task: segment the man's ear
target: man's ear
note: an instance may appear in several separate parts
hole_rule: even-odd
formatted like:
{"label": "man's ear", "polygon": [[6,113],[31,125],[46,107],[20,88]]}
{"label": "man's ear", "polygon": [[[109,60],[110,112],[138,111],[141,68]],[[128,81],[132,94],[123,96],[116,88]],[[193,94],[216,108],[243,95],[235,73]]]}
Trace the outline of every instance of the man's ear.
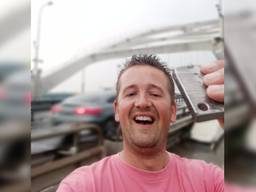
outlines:
{"label": "man's ear", "polygon": [[113,106],[115,114],[115,121],[118,122],[119,122],[119,118],[118,105],[117,99],[115,99],[113,103]]}
{"label": "man's ear", "polygon": [[170,118],[172,123],[174,123],[176,120],[176,104],[174,103],[172,103],[171,108],[171,117]]}

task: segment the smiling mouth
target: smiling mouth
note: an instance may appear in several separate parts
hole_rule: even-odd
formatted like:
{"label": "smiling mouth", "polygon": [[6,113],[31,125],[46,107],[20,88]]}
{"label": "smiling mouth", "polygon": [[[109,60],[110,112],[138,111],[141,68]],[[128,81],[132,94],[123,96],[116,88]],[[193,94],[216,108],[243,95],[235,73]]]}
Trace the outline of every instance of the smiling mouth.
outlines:
{"label": "smiling mouth", "polygon": [[137,116],[136,116],[132,119],[136,122],[135,123],[143,125],[150,125],[154,123],[155,119],[152,117],[143,115],[139,115]]}

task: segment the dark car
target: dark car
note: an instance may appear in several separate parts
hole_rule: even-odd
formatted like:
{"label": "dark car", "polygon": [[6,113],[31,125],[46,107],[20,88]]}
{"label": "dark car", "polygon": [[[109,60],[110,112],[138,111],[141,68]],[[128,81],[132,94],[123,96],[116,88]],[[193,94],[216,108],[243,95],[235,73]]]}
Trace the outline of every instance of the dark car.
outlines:
{"label": "dark car", "polygon": [[117,124],[114,119],[114,115],[113,102],[116,96],[115,91],[104,91],[106,92],[101,92],[86,94],[82,94],[68,98],[59,104],[54,105],[51,109],[52,114],[51,119],[53,124],[66,123],[94,123],[100,125],[102,128],[104,136],[109,139],[113,139],[117,137],[118,131]]}

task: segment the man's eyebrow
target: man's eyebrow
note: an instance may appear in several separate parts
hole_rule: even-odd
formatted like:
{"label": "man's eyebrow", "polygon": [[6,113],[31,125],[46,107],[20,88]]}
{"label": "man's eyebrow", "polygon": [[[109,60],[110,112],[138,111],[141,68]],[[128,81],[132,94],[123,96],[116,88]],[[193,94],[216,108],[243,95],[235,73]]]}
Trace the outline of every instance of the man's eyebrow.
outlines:
{"label": "man's eyebrow", "polygon": [[128,90],[129,89],[133,89],[137,87],[133,84],[132,85],[128,85],[128,86],[124,88],[122,92],[124,92]]}
{"label": "man's eyebrow", "polygon": [[[154,84],[150,84],[146,87],[149,87],[146,89],[152,89],[153,88],[158,90],[162,92],[163,94],[163,91],[161,87]],[[124,88],[122,92],[125,92],[130,89],[135,89],[137,86],[133,84],[129,85],[128,86]]]}
{"label": "man's eyebrow", "polygon": [[149,84],[149,88],[153,88],[157,89],[162,92],[163,92],[162,88],[154,84]]}

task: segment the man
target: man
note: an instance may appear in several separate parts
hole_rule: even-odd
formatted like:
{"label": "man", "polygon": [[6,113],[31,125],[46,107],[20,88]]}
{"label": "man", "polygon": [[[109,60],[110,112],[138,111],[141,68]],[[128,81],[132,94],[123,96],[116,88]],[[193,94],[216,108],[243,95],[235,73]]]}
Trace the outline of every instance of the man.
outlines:
{"label": "man", "polygon": [[63,180],[59,187],[58,192],[138,192],[142,191],[151,192],[163,192],[168,191],[177,192],[181,191],[192,192],[217,192],[224,191],[224,179],[223,172],[220,168],[202,161],[185,159],[166,151],[166,147],[168,131],[170,124],[174,123],[176,119],[176,106],[174,100],[174,84],[168,69],[165,65],[161,63],[157,57],[149,55],[143,55],[141,56],[133,56],[120,73],[118,77],[116,88],[117,90],[117,97],[114,103],[115,114],[115,118],[120,124],[122,130],[123,142],[123,150],[119,153],[101,160],[89,166],[85,166],[76,170]]}

